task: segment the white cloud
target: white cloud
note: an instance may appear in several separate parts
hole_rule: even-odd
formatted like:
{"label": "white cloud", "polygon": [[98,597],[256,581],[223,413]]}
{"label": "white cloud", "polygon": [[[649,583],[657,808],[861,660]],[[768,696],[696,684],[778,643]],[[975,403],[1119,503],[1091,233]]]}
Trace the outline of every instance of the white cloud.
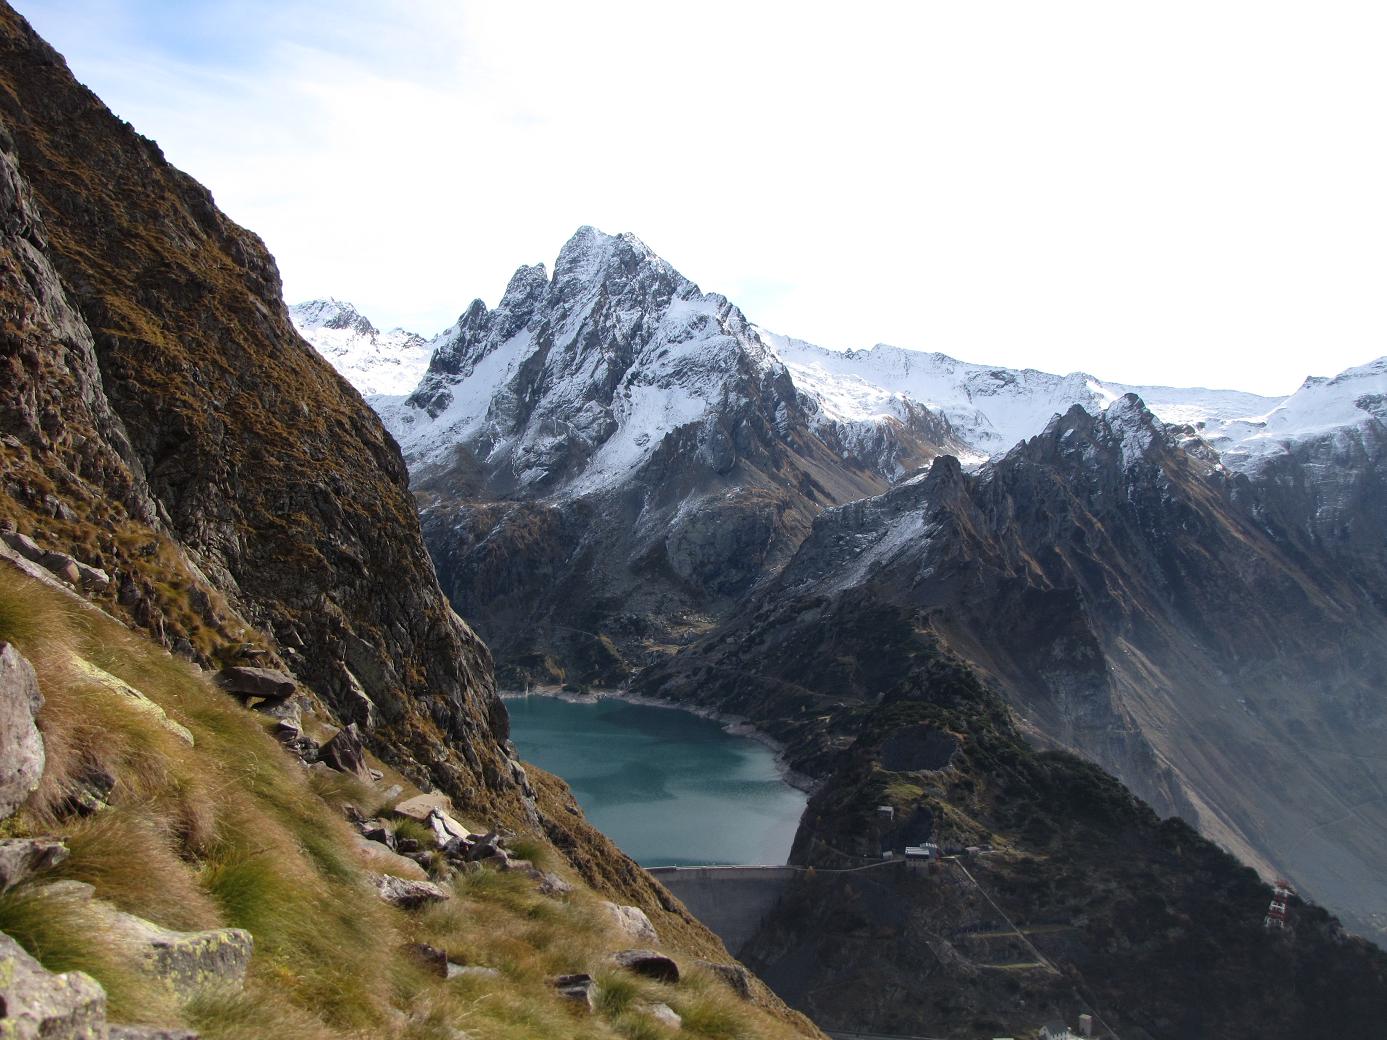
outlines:
{"label": "white cloud", "polygon": [[707,289],[725,292],[761,324],[834,346],[892,341],[978,360],[1095,373],[1132,382],[1204,382],[1286,393],[1307,373],[1328,374],[1386,351],[1387,140],[1380,132],[1387,14],[1375,4],[1202,3],[746,4],[364,2],[195,5],[172,24],[166,5],[37,0],[25,10],[101,96],[212,189],[227,212],[263,235],[279,260],[290,299],[329,294],[352,300],[377,322],[436,331],[478,294],[493,304],[515,265],[551,258],[579,223],[635,232]]}

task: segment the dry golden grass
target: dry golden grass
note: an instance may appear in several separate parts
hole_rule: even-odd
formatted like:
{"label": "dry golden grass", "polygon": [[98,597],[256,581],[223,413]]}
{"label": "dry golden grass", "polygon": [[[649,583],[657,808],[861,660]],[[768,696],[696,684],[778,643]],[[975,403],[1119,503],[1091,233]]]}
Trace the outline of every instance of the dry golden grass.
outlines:
{"label": "dry golden grass", "polygon": [[[243,994],[208,997],[179,1008],[130,972],[85,922],[80,902],[56,902],[37,886],[21,886],[0,898],[0,925],[54,970],[85,969],[109,987],[114,1015],[127,1020],[191,1026],[209,1040],[396,1038],[400,1040],[456,1040],[459,1028],[478,1040],[540,1038],[654,1040],[674,1035],[641,1008],[651,1002],[667,1003],[686,1019],[682,1035],[720,1040],[797,1037],[790,1026],[739,1000],[717,980],[696,971],[673,987],[603,968],[605,955],[629,943],[613,930],[594,893],[582,887],[562,901],[540,896],[523,876],[486,871],[458,876],[451,900],[410,914],[383,905],[370,887],[354,833],[340,814],[343,801],[372,813],[381,808],[381,793],[349,777],[309,774],[268,735],[264,719],[239,707],[189,667],[117,623],[81,609],[47,587],[0,570],[0,639],[14,643],[35,666],[46,701],[39,720],[51,758],[41,788],[9,829],[61,834],[73,852],[58,874],[91,883],[100,898],[171,928],[243,927],[255,936],[255,954]],[[71,665],[75,654],[139,689],[195,735],[193,747]],[[441,946],[455,962],[496,968],[501,975],[443,980],[424,973],[402,950],[412,941]],[[600,978],[602,997],[595,1015],[578,1014],[551,988],[552,975],[587,971]],[[64,804],[93,771],[116,778],[108,808],[89,816],[72,815]],[[517,850],[552,870],[562,861],[542,840],[526,837]],[[422,827],[405,822],[398,833],[427,839]]]}

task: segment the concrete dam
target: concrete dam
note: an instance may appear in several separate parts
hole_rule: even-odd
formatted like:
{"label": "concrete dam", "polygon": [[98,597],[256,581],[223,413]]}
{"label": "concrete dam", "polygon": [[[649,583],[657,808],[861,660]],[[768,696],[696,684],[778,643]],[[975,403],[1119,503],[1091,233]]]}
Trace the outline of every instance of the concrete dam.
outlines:
{"label": "concrete dam", "polygon": [[659,867],[648,869],[648,873],[657,879],[722,940],[733,956],[740,956],[742,949],[780,900],[791,880],[800,874],[803,868],[788,866],[752,866]]}

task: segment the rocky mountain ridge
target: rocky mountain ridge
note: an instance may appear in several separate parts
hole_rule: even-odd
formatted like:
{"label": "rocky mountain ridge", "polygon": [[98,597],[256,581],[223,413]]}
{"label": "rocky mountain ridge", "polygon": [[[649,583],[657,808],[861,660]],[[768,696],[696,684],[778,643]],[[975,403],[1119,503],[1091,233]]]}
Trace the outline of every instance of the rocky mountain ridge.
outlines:
{"label": "rocky mountain ridge", "polygon": [[[866,630],[842,622],[849,603],[906,612],[994,681],[1033,738],[1076,751],[1108,768],[1163,814],[1179,814],[1269,876],[1284,874],[1368,934],[1378,934],[1387,902],[1377,876],[1383,837],[1379,775],[1371,749],[1387,720],[1381,692],[1387,619],[1380,602],[1381,572],[1369,556],[1350,569],[1326,550],[1312,514],[1272,526],[1252,479],[1226,469],[1207,443],[1160,424],[1135,395],[1127,395],[1096,417],[1077,405],[1030,440],[970,476],[949,458],[935,462],[928,476],[877,498],[827,511],[787,568],[723,628],[640,680],[647,692],[685,698],[763,719],[792,716],[793,691],[806,681],[803,647],[827,639],[839,647],[838,696],[867,706],[901,680],[911,662],[880,655]],[[788,685],[762,705],[736,675],[755,675]],[[1382,476],[1370,469],[1360,476],[1372,488]]]}

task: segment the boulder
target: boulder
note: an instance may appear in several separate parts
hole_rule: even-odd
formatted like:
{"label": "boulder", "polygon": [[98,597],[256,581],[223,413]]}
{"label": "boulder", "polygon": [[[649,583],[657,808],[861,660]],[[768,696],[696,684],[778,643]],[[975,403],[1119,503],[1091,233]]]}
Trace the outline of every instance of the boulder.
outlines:
{"label": "boulder", "polygon": [[199,1034],[185,1029],[127,1025],[113,1025],[109,1027],[108,1040],[200,1040]]}
{"label": "boulder", "polygon": [[404,909],[412,909],[429,903],[445,901],[450,898],[448,893],[432,882],[400,878],[389,875],[377,874],[371,876],[380,898],[391,905]]}
{"label": "boulder", "polygon": [[75,654],[71,659],[74,668],[83,678],[125,698],[125,702],[131,709],[147,715],[163,727],[191,746],[196,744],[194,736],[185,726],[169,718],[164,709],[140,691],[118,677]]}
{"label": "boulder", "polygon": [[15,532],[0,534],[0,540],[21,556],[31,562],[37,563],[41,561],[44,556],[44,550],[29,536]]}
{"label": "boulder", "polygon": [[0,892],[36,874],[50,869],[68,858],[69,850],[60,840],[47,838],[0,839]]}
{"label": "boulder", "polygon": [[46,551],[37,562],[55,576],[70,584],[75,585],[80,582],[81,576],[76,560],[68,554],[55,551]]}
{"label": "boulder", "polygon": [[667,1004],[659,1002],[638,1005],[641,1011],[665,1025],[675,1029],[682,1029],[682,1017]]}
{"label": "boulder", "polygon": [[617,929],[634,941],[652,943],[659,941],[657,932],[646,914],[638,907],[603,901],[601,905]]}
{"label": "boulder", "polygon": [[611,954],[608,959],[614,966],[656,981],[674,983],[679,981],[680,973],[677,963],[667,956],[648,949],[627,949]]}
{"label": "boulder", "polygon": [[393,852],[396,846],[396,841],[394,833],[384,822],[378,819],[364,821],[360,828],[362,837],[368,841],[383,845]]}
{"label": "boulder", "polygon": [[45,759],[43,741],[34,721],[43,703],[35,672],[27,660],[10,644],[0,643],[0,820],[10,816],[37,787],[43,771]]}
{"label": "boulder", "polygon": [[231,928],[184,932],[164,928],[142,918],[124,912],[101,900],[92,900],[92,906],[108,934],[131,953],[133,967],[164,982],[181,1003],[212,991],[239,990],[243,984],[253,950],[253,938],[247,930]]}
{"label": "boulder", "polygon": [[103,988],[93,979],[82,972],[50,973],[10,937],[0,933],[0,1035],[7,1040],[97,1040],[108,1035],[105,1022],[106,998]]}
{"label": "boulder", "polygon": [[272,700],[284,700],[292,696],[296,688],[294,677],[278,670],[239,665],[222,668],[215,680],[228,692],[243,698],[256,697]]}
{"label": "boulder", "polygon": [[96,591],[105,590],[111,583],[110,575],[104,570],[79,561],[74,561],[82,585],[86,588]]}
{"label": "boulder", "polygon": [[583,1010],[590,1013],[595,1010],[597,986],[591,975],[584,973],[558,975],[552,981],[560,995]]}
{"label": "boulder", "polygon": [[325,744],[319,750],[318,761],[324,763],[337,771],[353,775],[364,782],[369,783],[371,779],[365,759],[365,752],[356,723],[352,723],[340,730]]}
{"label": "boulder", "polygon": [[753,995],[750,971],[738,964],[725,964],[703,960],[698,960],[697,965],[717,977],[726,984],[741,998],[749,1000]]}

